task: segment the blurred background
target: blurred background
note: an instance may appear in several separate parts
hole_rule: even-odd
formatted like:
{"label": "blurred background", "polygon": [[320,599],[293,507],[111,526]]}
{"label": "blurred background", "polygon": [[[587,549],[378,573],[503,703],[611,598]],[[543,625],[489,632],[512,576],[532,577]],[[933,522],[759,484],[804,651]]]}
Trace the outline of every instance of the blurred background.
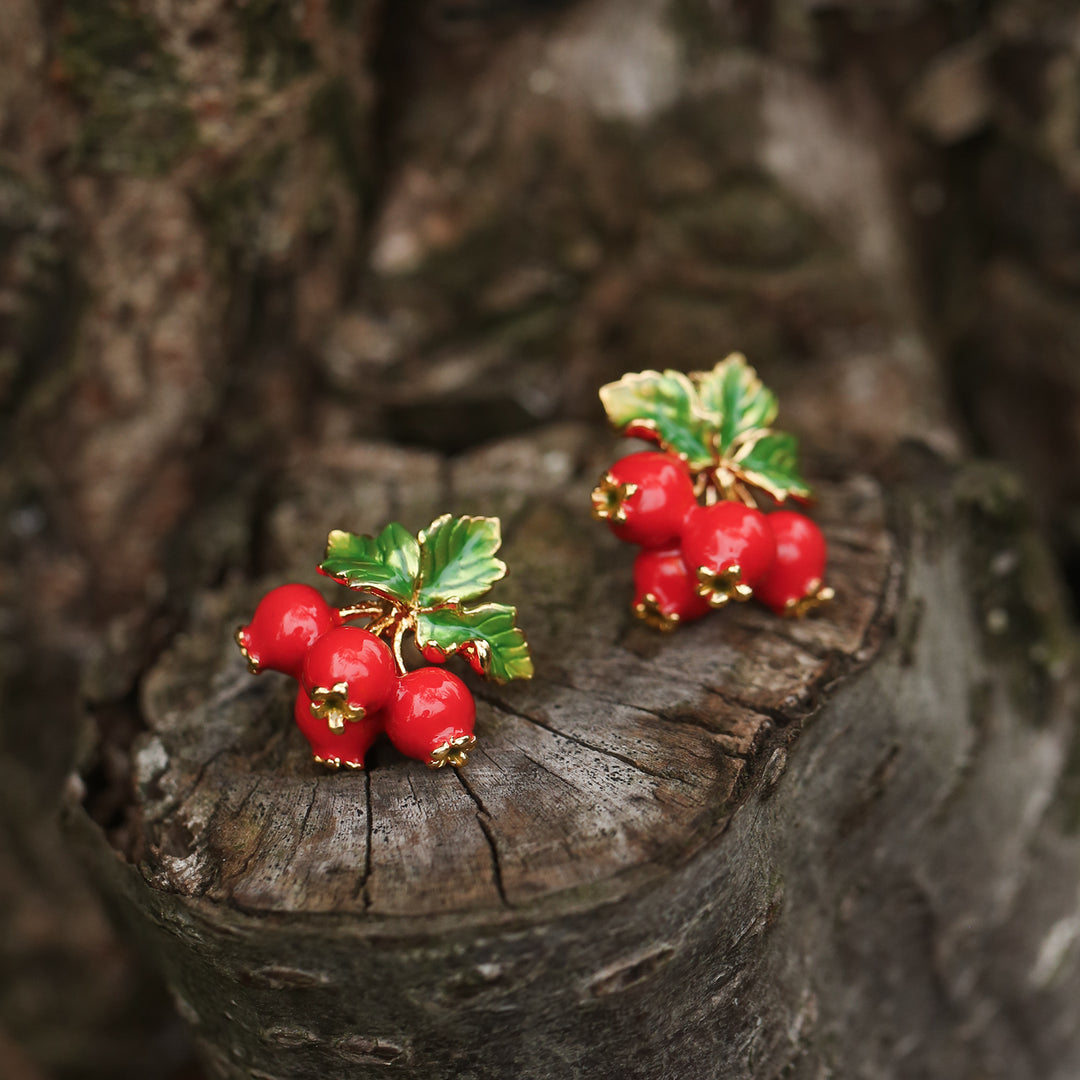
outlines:
{"label": "blurred background", "polygon": [[[9,1080],[201,1076],[171,1005],[119,939],[61,843],[55,813],[86,717],[117,734],[135,726],[138,676],[181,624],[192,593],[235,575],[260,576],[286,561],[269,524],[286,493],[380,440],[454,454],[481,443],[568,422],[601,423],[596,387],[630,369],[706,367],[739,348],[781,396],[783,425],[815,452],[873,472],[902,439],[923,439],[944,455],[992,454],[1014,466],[1073,591],[1080,586],[1080,16],[1075,0],[4,0],[0,37],[0,1075]],[[106,756],[97,767],[108,782],[124,783],[126,761]]]}

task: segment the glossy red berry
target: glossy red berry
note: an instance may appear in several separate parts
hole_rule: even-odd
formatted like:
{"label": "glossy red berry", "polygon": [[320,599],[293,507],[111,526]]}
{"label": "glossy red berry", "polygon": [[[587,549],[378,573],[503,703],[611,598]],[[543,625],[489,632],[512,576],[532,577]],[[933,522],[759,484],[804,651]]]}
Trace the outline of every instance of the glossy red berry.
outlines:
{"label": "glossy red berry", "polygon": [[420,652],[424,660],[429,663],[440,665],[445,663],[448,657],[446,653],[436,645],[432,643],[427,643],[420,647]]}
{"label": "glossy red berry", "polygon": [[663,452],[645,451],[624,457],[602,476],[592,495],[593,514],[597,519],[606,521],[613,532],[622,540],[651,548],[661,548],[677,540],[688,512],[697,504],[688,467],[675,456]]}
{"label": "glossy red berry", "polygon": [[475,703],[469,690],[457,676],[443,668],[425,667],[405,674],[398,681],[396,691],[387,709],[386,732],[397,749],[407,756],[424,761],[433,769],[447,764],[457,767],[465,764],[474,745]]}
{"label": "glossy red berry", "polygon": [[282,672],[298,679],[305,654],[316,641],[336,624],[336,612],[314,588],[301,584],[287,584],[269,591],[259,603],[250,623],[236,630],[236,639],[253,673],[268,669]]}
{"label": "glossy red berry", "polygon": [[771,570],[755,591],[755,596],[779,615],[800,616],[833,598],[834,590],[822,584],[827,554],[826,542],[818,526],[806,516],[793,511],[778,511],[767,516],[766,520],[776,539],[776,558]]}
{"label": "glossy red berry", "polygon": [[682,535],[681,551],[688,568],[696,580],[696,590],[713,607],[722,607],[732,600],[747,600],[768,573],[775,559],[776,543],[766,518],[760,511],[734,501],[723,501],[710,506],[697,508],[688,515]]}
{"label": "glossy red berry", "polygon": [[314,644],[305,657],[301,674],[301,683],[311,700],[311,714],[323,722],[335,736],[344,731],[347,724],[359,722],[385,705],[393,693],[398,677],[392,653],[386,644],[365,629],[346,625],[328,631]]}
{"label": "glossy red berry", "polygon": [[645,550],[638,555],[634,564],[634,578],[635,590],[633,604],[634,615],[661,631],[673,631],[677,625],[699,618],[710,610],[709,602],[696,591],[696,579],[689,572],[679,547],[660,550]]}
{"label": "glossy red berry", "polygon": [[339,767],[362,768],[366,754],[383,729],[385,720],[383,712],[379,711],[368,712],[356,722],[346,723],[339,729],[332,729],[326,719],[316,715],[312,708],[314,702],[301,685],[295,701],[294,717],[298,726],[310,744],[315,761],[335,768]]}
{"label": "glossy red berry", "polygon": [[623,430],[621,434],[628,438],[636,438],[641,440],[658,444],[660,443],[660,436],[654,427],[642,422],[633,422]]}
{"label": "glossy red berry", "polygon": [[487,657],[486,644],[482,642],[470,641],[458,650],[458,655],[462,655],[476,674],[482,677],[487,677],[487,671],[485,662]]}
{"label": "glossy red berry", "polygon": [[[482,676],[486,675],[484,659],[477,642],[469,641],[455,650],[455,654],[466,659],[473,671]],[[421,655],[428,663],[440,665],[446,663],[449,655],[436,645],[432,643],[428,643],[420,648]]]}

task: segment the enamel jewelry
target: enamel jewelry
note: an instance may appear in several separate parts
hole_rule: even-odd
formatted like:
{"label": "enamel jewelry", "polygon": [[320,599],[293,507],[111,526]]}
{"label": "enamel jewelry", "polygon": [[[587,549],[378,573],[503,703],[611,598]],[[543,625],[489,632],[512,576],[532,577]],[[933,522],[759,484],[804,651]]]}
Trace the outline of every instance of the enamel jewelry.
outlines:
{"label": "enamel jewelry", "polygon": [[[416,536],[392,522],[376,537],[333,530],[319,572],[360,593],[356,604],[334,608],[311,585],[287,584],[273,589],[260,601],[250,622],[236,631],[236,640],[253,673],[274,669],[298,680],[293,718],[309,742],[315,761],[331,767],[363,768],[366,752],[384,731],[399,751],[434,768],[465,765],[475,742],[475,700],[462,678],[441,666],[455,653],[463,657],[478,676],[498,682],[532,678],[533,666],[524,634],[516,625],[516,608],[496,603],[471,604],[506,574],[507,566],[495,556],[502,542],[499,518],[440,516]],[[404,653],[410,637],[426,666],[408,668]]]}
{"label": "enamel jewelry", "polygon": [[827,551],[821,531],[809,517],[791,509],[760,510],[759,502],[774,508],[790,500],[806,505],[812,492],[800,475],[795,437],[772,429],[779,402],[740,353],[734,353],[707,372],[649,371],[628,374],[600,389],[600,397],[612,425],[618,433],[652,442],[658,448],[625,456],[604,473],[592,494],[592,511],[618,538],[643,548],[634,564],[633,614],[660,630],[669,631],[714,609],[755,597],[779,615],[799,617],[834,598],[834,590],[823,583]]}

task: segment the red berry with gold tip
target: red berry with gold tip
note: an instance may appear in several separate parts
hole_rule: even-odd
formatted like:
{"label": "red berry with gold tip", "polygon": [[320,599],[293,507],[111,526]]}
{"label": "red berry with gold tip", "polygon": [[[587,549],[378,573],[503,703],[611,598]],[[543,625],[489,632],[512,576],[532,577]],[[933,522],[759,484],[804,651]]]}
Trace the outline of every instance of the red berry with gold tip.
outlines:
{"label": "red berry with gold tip", "polygon": [[644,441],[659,444],[661,440],[659,433],[655,428],[647,423],[640,422],[638,423],[632,423],[620,433],[627,438],[635,438]]}
{"label": "red berry with gold tip", "polygon": [[332,734],[340,735],[348,724],[356,724],[385,705],[394,691],[397,679],[397,671],[392,653],[386,644],[367,630],[346,625],[328,631],[314,644],[305,657],[301,674],[301,683],[311,700],[311,714],[326,725]]}
{"label": "red berry with gold tip", "polygon": [[679,459],[668,453],[645,451],[624,457],[602,476],[592,495],[593,517],[606,521],[613,532],[622,540],[650,548],[660,548],[677,541],[687,514],[697,503],[688,467]]}
{"label": "red berry with gold tip", "polygon": [[286,584],[269,591],[260,602],[249,624],[238,629],[235,636],[251,671],[276,670],[298,679],[304,658],[309,648],[337,623],[337,613],[313,587],[301,584]]}
{"label": "red berry with gold tip", "polygon": [[758,510],[733,501],[723,501],[707,507],[698,507],[688,515],[682,536],[681,551],[688,568],[696,580],[696,591],[714,608],[725,606],[731,600],[746,601],[770,571],[776,554],[776,542],[765,516]]}
{"label": "red berry with gold tip", "polygon": [[420,647],[420,652],[424,660],[431,664],[441,665],[445,663],[449,655],[436,645],[431,642]]}
{"label": "red berry with gold tip", "polygon": [[696,578],[690,574],[679,547],[660,550],[645,550],[638,555],[634,564],[634,578],[635,590],[632,610],[636,616],[655,628],[667,632],[674,630],[678,625],[699,618],[710,610],[710,603],[696,591]]}
{"label": "red berry with gold tip", "polygon": [[834,598],[834,590],[823,583],[827,552],[826,542],[818,526],[806,516],[793,511],[778,511],[767,516],[766,520],[776,539],[776,559],[766,578],[757,586],[754,596],[778,614],[791,617],[799,617]]}
{"label": "red berry with gold tip", "polygon": [[465,658],[474,672],[481,677],[487,677],[486,664],[486,647],[484,642],[469,641],[457,651]]}
{"label": "red berry with gold tip", "polygon": [[457,676],[443,668],[425,667],[405,674],[398,681],[395,694],[387,709],[386,732],[394,746],[405,755],[423,761],[431,768],[440,768],[447,764],[458,768],[467,762],[469,752],[475,744],[475,702],[469,690]]}
{"label": "red berry with gold tip", "polygon": [[332,729],[326,719],[317,715],[313,710],[313,701],[302,685],[295,700],[294,713],[295,722],[309,742],[315,762],[333,767],[363,768],[366,754],[384,727],[385,717],[381,711],[368,712],[356,722],[346,723],[339,729]]}

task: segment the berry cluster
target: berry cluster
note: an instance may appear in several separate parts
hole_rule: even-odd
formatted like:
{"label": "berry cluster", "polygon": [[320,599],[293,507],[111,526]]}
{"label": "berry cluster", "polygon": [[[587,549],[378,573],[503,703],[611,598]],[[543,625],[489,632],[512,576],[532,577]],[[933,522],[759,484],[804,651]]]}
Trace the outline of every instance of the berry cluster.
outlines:
{"label": "berry cluster", "polygon": [[442,516],[416,538],[394,522],[376,538],[332,531],[320,572],[365,594],[365,599],[353,606],[334,608],[311,586],[290,583],[273,589],[260,601],[250,623],[237,629],[236,639],[252,673],[275,669],[299,681],[293,717],[310,744],[316,762],[335,767],[362,768],[367,751],[383,731],[403,754],[426,762],[432,768],[464,765],[474,744],[475,701],[462,679],[440,666],[408,670],[402,653],[406,635],[412,634],[422,658],[439,666],[455,653],[463,655],[477,674],[500,682],[532,676],[531,659],[513,607],[489,603],[466,608],[462,603],[485,593],[507,570],[494,555],[501,543],[499,519]]}
{"label": "berry cluster", "polygon": [[666,632],[713,609],[754,596],[778,614],[797,617],[834,597],[833,590],[823,584],[827,545],[818,527],[807,516],[787,509],[764,514],[756,507],[754,493],[762,492],[775,503],[810,499],[810,490],[798,474],[795,438],[770,429],[778,408],[776,399],[740,354],[732,354],[711,371],[686,375],[675,371],[634,373],[602,388],[599,395],[614,426],[621,433],[654,442],[660,449],[628,455],[604,474],[592,494],[593,513],[622,540],[643,547],[634,564],[634,614]]}

